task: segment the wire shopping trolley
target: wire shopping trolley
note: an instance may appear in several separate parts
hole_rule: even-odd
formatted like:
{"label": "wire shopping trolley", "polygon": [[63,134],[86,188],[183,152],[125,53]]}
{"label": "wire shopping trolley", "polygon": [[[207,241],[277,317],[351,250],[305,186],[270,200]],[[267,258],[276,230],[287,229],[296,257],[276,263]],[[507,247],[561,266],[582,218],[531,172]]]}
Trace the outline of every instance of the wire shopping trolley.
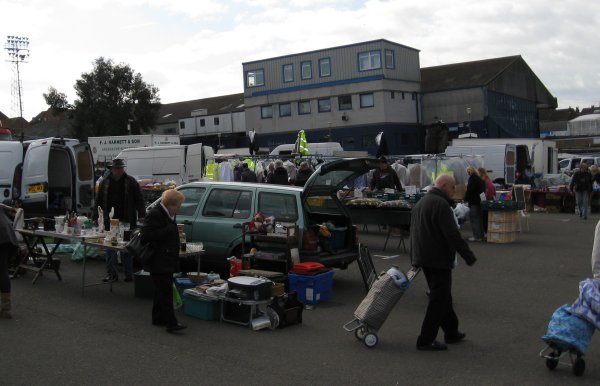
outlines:
{"label": "wire shopping trolley", "polygon": [[377,333],[398,301],[409,287],[413,279],[417,276],[421,269],[417,267],[412,267],[406,274],[395,267],[393,267],[386,272],[382,272],[372,284],[370,289],[365,297],[354,312],[355,319],[343,325],[344,330],[348,332],[354,331],[355,336],[358,340],[362,340],[365,345],[370,348],[375,347],[378,342],[378,338]]}

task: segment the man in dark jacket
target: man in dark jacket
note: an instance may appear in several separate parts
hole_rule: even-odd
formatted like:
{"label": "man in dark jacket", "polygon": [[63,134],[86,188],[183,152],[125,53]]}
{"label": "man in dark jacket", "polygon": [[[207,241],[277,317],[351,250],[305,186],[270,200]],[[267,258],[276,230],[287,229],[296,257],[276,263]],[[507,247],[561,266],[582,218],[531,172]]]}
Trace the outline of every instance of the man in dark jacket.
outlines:
{"label": "man in dark jacket", "polygon": [[[124,170],[125,164],[124,159],[114,159],[112,165],[110,175],[101,181],[96,199],[96,205],[102,208],[104,212],[104,219],[98,219],[98,221],[103,221],[106,230],[110,230],[110,221],[109,214],[111,209],[114,209],[114,213],[113,218],[130,224],[130,229],[134,229],[137,225],[138,217],[142,219],[145,215],[145,206],[140,187],[136,179],[126,174]],[[102,281],[117,281],[117,256],[114,251],[106,250],[106,259],[107,277]],[[132,281],[132,277],[133,265],[131,256],[126,253],[121,253],[121,257],[125,274],[125,281],[128,282]],[[97,216],[97,211],[92,212]]]}
{"label": "man in dark jacket", "polygon": [[302,161],[304,162],[301,162],[299,170],[297,172],[296,177],[294,181],[294,185],[297,186],[304,186],[309,177],[311,176],[313,172],[310,167],[307,161]]}
{"label": "man in dark jacket", "polygon": [[163,193],[160,202],[151,209],[142,228],[141,239],[142,243],[151,243],[152,251],[152,257],[145,263],[143,268],[150,273],[154,283],[155,289],[152,313],[152,324],[166,327],[167,332],[171,333],[187,328],[178,322],[173,310],[173,274],[180,271],[179,255],[180,245],[179,233],[176,222],[176,215],[185,199],[184,195],[176,190],[168,190]]}
{"label": "man in dark jacket", "polygon": [[283,162],[281,160],[277,160],[274,164],[275,168],[272,175],[270,180],[268,180],[268,183],[275,184],[285,185],[289,185],[289,179],[287,169],[283,166]]}
{"label": "man in dark jacket", "polygon": [[430,293],[428,306],[417,342],[417,349],[435,351],[446,350],[448,346],[436,340],[440,326],[444,332],[446,343],[456,343],[464,339],[466,335],[458,330],[458,319],[453,309],[451,292],[452,272],[457,251],[470,267],[476,262],[476,258],[466,242],[461,236],[456,223],[451,205],[451,198],[455,189],[455,181],[451,176],[441,175],[436,179],[434,188],[419,201],[412,210],[410,239],[412,264],[421,267],[426,278]]}
{"label": "man in dark jacket", "polygon": [[381,163],[379,169],[375,170],[371,183],[371,190],[375,190],[394,189],[398,191],[403,191],[401,183],[394,169],[390,167],[385,156],[380,158]]}
{"label": "man in dark jacket", "polygon": [[242,165],[241,182],[257,182],[257,177],[255,173],[251,170],[249,168],[247,163],[243,163]]}
{"label": "man in dark jacket", "polygon": [[570,189],[575,191],[576,201],[579,212],[579,216],[585,220],[587,216],[590,196],[593,190],[593,185],[592,176],[588,169],[587,163],[583,162],[580,165],[579,170],[573,174],[570,185]]}

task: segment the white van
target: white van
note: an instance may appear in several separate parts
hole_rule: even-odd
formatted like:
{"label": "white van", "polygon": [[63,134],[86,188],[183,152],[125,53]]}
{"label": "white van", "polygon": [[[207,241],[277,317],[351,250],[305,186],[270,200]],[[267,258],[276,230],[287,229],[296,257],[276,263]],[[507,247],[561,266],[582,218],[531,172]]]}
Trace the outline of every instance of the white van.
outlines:
{"label": "white van", "polygon": [[461,146],[448,146],[445,152],[446,156],[477,155],[482,156],[484,160],[484,166],[491,180],[498,183],[511,184],[515,183],[517,167],[517,146],[512,144],[506,144],[502,145]]}
{"label": "white van", "polygon": [[[336,142],[325,142],[323,143],[307,143],[308,150],[310,155],[327,156],[334,156],[336,152],[342,152],[343,149],[340,143]],[[283,144],[274,148],[270,153],[271,156],[277,156],[282,157],[289,156],[293,153],[295,148],[295,144]]]}
{"label": "white van", "polygon": [[8,141],[0,143],[0,160],[2,164],[0,181],[2,188],[3,201],[19,200],[25,211],[27,217],[61,214],[68,210],[84,214],[90,214],[93,207],[93,189],[94,179],[92,157],[89,145],[74,139],[47,138],[38,140],[22,142]]}
{"label": "white van", "polygon": [[155,182],[161,182],[167,180],[173,180],[178,184],[202,180],[203,171],[207,161],[214,158],[214,152],[211,146],[204,146],[200,144],[145,147],[137,148],[130,148],[122,150],[117,157],[125,160],[127,174],[132,176],[138,180],[149,179]]}

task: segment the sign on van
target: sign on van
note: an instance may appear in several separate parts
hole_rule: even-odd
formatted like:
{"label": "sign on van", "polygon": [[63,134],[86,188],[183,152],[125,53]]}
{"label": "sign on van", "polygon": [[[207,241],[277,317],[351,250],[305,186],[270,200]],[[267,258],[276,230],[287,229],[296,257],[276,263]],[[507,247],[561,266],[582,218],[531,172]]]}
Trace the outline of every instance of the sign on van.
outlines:
{"label": "sign on van", "polygon": [[127,148],[148,147],[155,146],[180,145],[180,139],[178,135],[151,135],[112,136],[100,137],[89,137],[88,142],[90,146],[95,163],[99,162],[103,162],[114,159],[121,151]]}

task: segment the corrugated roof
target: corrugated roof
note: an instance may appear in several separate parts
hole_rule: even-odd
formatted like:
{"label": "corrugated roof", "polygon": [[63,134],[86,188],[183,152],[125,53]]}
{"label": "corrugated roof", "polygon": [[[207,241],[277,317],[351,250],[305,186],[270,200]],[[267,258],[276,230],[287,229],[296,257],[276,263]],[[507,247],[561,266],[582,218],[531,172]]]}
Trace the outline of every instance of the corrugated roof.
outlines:
{"label": "corrugated roof", "polygon": [[221,114],[233,112],[240,112],[244,111],[244,93],[233,94],[215,97],[179,102],[166,104],[162,104],[159,110],[158,116],[157,125],[173,122],[176,122],[180,119],[192,117],[191,112],[195,110],[206,109],[208,115]]}
{"label": "corrugated roof", "polygon": [[493,80],[509,66],[518,60],[522,60],[521,55],[512,56],[460,63],[421,68],[421,90],[423,93],[437,91],[471,88],[483,86],[487,84]]}

